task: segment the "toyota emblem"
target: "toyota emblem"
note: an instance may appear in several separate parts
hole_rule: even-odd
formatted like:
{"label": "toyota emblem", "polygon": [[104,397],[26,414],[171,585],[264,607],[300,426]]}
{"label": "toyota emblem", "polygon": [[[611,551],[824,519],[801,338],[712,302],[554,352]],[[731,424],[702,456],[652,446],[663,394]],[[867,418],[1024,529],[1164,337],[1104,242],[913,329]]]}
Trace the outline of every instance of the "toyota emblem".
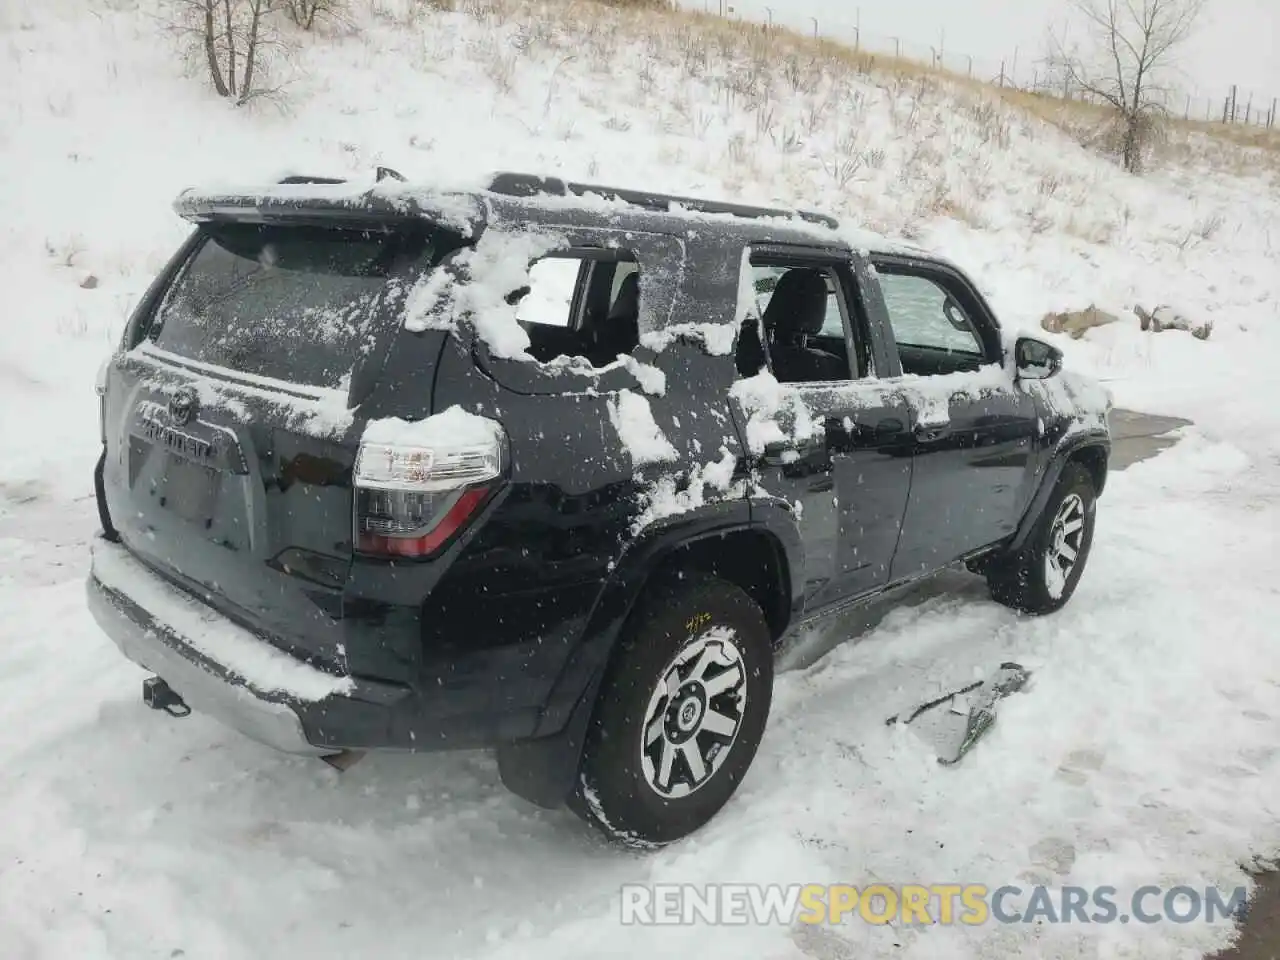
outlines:
{"label": "toyota emblem", "polygon": [[176,426],[181,426],[189,424],[195,419],[198,407],[198,399],[194,390],[190,387],[182,387],[174,393],[170,399],[168,410],[172,424]]}

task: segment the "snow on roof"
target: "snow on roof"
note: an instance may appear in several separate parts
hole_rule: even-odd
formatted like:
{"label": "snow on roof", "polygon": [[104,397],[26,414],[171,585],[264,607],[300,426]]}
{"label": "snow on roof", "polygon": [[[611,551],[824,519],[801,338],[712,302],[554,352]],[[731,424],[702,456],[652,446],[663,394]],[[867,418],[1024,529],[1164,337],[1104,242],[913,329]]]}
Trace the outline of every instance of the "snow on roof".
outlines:
{"label": "snow on roof", "polygon": [[799,211],[778,210],[776,216],[762,215],[751,216],[718,210],[701,210],[680,203],[678,198],[654,197],[673,201],[667,206],[649,206],[603,192],[612,189],[602,187],[600,192],[570,193],[566,195],[545,193],[527,196],[484,190],[479,193],[496,208],[494,212],[499,218],[510,219],[521,211],[540,211],[545,213],[574,214],[617,221],[626,218],[640,221],[649,220],[656,224],[677,222],[690,229],[700,226],[757,235],[785,232],[793,238],[828,244],[841,241],[838,233],[829,227],[803,219]]}
{"label": "snow on roof", "polygon": [[[778,210],[778,215],[746,216],[727,211],[703,211],[675,203],[661,209],[596,192],[566,194],[541,193],[532,196],[495,192],[486,188],[493,178],[471,177],[467,182],[425,186],[376,175],[333,182],[315,178],[306,182],[282,182],[298,174],[283,174],[274,183],[219,183],[186,190],[175,201],[175,209],[189,220],[209,215],[210,208],[225,206],[230,208],[274,206],[362,210],[379,215],[422,216],[452,226],[471,236],[479,225],[494,218],[511,219],[508,213],[521,210],[675,220],[691,228],[698,224],[746,233],[749,240],[809,241],[827,245],[835,243],[862,254],[889,254],[940,259],[928,250],[843,223],[834,228],[802,217],[800,211]],[[495,206],[508,212],[507,218],[500,215]]]}
{"label": "snow on roof", "polygon": [[892,239],[865,229],[841,224],[834,228],[802,218],[799,209],[788,213],[780,209],[778,216],[745,216],[727,212],[697,210],[675,204],[663,210],[642,206],[623,199],[593,192],[566,195],[544,194],[528,197],[479,191],[485,198],[514,210],[527,209],[655,219],[680,222],[691,228],[701,225],[736,230],[757,241],[772,235],[780,241],[808,241],[824,245],[839,244],[865,255],[884,254],[941,260],[938,256],[925,248]]}

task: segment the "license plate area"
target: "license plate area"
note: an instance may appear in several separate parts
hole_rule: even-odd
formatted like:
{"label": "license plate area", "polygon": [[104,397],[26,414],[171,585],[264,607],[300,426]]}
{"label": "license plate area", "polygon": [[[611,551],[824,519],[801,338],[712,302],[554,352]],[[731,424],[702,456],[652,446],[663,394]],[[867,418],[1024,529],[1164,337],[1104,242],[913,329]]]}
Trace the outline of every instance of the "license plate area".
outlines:
{"label": "license plate area", "polygon": [[188,521],[211,524],[221,486],[221,472],[208,467],[170,454],[162,480],[157,491],[161,507]]}

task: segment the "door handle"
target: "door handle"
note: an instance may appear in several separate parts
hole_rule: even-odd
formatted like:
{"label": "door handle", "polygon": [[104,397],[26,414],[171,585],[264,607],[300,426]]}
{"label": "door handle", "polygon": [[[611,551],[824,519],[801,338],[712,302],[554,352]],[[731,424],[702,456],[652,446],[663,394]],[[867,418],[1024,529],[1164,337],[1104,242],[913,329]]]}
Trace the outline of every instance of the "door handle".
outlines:
{"label": "door handle", "polygon": [[787,472],[799,475],[816,472],[830,465],[826,444],[821,438],[811,438],[806,440],[777,442],[767,444],[760,458],[760,464],[767,466],[780,466]]}
{"label": "door handle", "polygon": [[767,444],[761,457],[761,461],[764,465],[775,466],[789,466],[801,460],[810,455],[820,448],[819,444],[804,442],[797,443],[788,441]]}
{"label": "door handle", "polygon": [[950,424],[928,423],[917,423],[914,428],[914,435],[919,442],[934,442],[947,436],[951,431]]}
{"label": "door handle", "polygon": [[827,428],[828,445],[833,453],[849,453],[859,447],[871,446],[876,447],[892,443],[895,439],[905,436],[907,431],[907,424],[900,418],[889,416],[875,421],[846,417],[843,421],[833,419],[828,421]]}
{"label": "door handle", "polygon": [[876,437],[881,439],[891,437],[903,433],[905,429],[905,425],[902,420],[891,417],[880,420],[876,423],[874,429]]}
{"label": "door handle", "polygon": [[766,443],[761,459],[762,465],[777,466],[792,462],[797,458],[798,452],[793,444],[785,442]]}

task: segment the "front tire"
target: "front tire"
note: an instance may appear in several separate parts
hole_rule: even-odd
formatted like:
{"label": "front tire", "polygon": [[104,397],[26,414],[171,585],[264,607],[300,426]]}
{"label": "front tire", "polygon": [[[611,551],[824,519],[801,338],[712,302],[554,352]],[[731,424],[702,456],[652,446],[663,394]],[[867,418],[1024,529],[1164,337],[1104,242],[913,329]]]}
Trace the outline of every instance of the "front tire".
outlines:
{"label": "front tire", "polygon": [[713,818],[732,796],[753,760],[765,728],[771,704],[773,673],[772,636],[759,606],[737,586],[710,576],[686,575],[680,580],[651,589],[631,616],[598,697],[570,807],[613,840],[635,846],[658,847],[690,835]]}
{"label": "front tire", "polygon": [[992,564],[987,574],[991,595],[997,602],[1029,614],[1047,614],[1061,609],[1071,598],[1083,573],[1091,547],[1095,523],[1096,490],[1091,476],[1082,464],[1070,461],[1065,467],[1043,512],[1022,551]]}

